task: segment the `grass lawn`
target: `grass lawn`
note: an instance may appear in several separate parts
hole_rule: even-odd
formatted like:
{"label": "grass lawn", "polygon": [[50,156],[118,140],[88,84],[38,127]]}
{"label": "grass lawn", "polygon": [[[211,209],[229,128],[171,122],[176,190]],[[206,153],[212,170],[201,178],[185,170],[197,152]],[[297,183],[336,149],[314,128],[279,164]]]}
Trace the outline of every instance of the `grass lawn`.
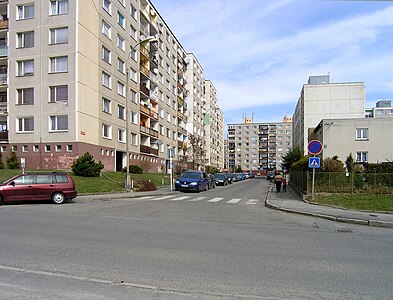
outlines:
{"label": "grass lawn", "polygon": [[393,195],[389,194],[328,194],[324,195],[316,195],[315,202],[320,204],[336,206],[345,208],[350,209],[359,210],[376,211],[387,212],[385,211],[393,212]]}
{"label": "grass lawn", "polygon": [[[76,185],[77,190],[79,195],[86,194],[92,194],[116,192],[121,192],[125,191],[124,183],[126,174],[121,172],[103,172],[103,175],[100,177],[86,177],[76,176],[70,173]],[[145,174],[130,174],[131,180],[151,180],[158,187],[165,185],[170,185],[170,178],[169,174],[151,173]],[[8,179],[16,175],[20,174],[20,170],[14,170],[2,169],[0,172],[0,182],[3,182]],[[25,173],[29,173],[38,172],[38,170],[31,171],[27,169]],[[39,170],[45,172],[52,172],[55,170]]]}

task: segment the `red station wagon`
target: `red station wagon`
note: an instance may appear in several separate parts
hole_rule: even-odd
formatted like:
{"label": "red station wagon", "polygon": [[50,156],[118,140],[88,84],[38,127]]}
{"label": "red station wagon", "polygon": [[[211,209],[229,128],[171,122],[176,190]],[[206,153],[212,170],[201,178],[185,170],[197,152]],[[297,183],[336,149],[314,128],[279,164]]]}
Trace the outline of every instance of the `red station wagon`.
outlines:
{"label": "red station wagon", "polygon": [[71,176],[63,173],[34,173],[32,174],[24,174],[18,175],[4,182],[0,187],[0,202],[32,201],[37,200],[50,200],[55,204],[62,204],[67,200],[71,200],[77,196],[77,192],[75,188],[75,184]]}

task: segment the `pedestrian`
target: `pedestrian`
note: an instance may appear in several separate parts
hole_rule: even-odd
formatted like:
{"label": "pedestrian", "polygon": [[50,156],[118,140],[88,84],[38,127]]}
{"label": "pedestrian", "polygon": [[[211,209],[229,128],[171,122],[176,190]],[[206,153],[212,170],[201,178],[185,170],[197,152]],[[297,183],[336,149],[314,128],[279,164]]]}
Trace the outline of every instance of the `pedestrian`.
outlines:
{"label": "pedestrian", "polygon": [[283,192],[286,192],[286,188],[287,184],[286,176],[284,175],[282,183],[282,186]]}
{"label": "pedestrian", "polygon": [[283,179],[283,176],[278,172],[277,172],[274,178],[274,182],[276,186],[276,191],[278,194],[281,190],[281,187]]}

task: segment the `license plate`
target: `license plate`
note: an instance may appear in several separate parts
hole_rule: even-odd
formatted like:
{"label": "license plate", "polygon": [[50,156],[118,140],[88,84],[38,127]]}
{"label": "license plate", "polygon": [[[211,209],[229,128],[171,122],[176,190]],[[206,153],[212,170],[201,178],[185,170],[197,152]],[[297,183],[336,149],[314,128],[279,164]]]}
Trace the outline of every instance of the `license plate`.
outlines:
{"label": "license plate", "polygon": [[188,187],[188,185],[181,185],[181,187]]}

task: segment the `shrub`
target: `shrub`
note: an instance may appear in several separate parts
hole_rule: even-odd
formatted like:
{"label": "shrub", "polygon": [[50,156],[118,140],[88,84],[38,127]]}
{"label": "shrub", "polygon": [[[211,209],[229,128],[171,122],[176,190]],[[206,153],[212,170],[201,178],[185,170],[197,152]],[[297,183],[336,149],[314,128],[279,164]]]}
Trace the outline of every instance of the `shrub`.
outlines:
{"label": "shrub", "polygon": [[82,176],[85,177],[97,177],[99,176],[101,171],[104,167],[100,160],[98,163],[94,161],[93,156],[87,152],[82,156],[80,157],[75,160],[74,161],[71,167],[72,172],[76,175]]}
{"label": "shrub", "polygon": [[4,169],[4,165],[2,157],[2,153],[0,151],[0,169]]}
{"label": "shrub", "polygon": [[138,192],[145,191],[152,191],[157,190],[157,189],[156,185],[152,182],[148,180],[139,180],[134,183],[134,190]]}
{"label": "shrub", "polygon": [[[141,174],[143,173],[142,168],[137,165],[130,165],[129,168],[129,173],[136,174]],[[126,167],[125,167],[121,170],[124,172],[126,172]]]}
{"label": "shrub", "polygon": [[10,169],[16,169],[20,168],[20,163],[16,154],[16,152],[12,151],[11,150],[10,154],[6,160],[7,167]]}

